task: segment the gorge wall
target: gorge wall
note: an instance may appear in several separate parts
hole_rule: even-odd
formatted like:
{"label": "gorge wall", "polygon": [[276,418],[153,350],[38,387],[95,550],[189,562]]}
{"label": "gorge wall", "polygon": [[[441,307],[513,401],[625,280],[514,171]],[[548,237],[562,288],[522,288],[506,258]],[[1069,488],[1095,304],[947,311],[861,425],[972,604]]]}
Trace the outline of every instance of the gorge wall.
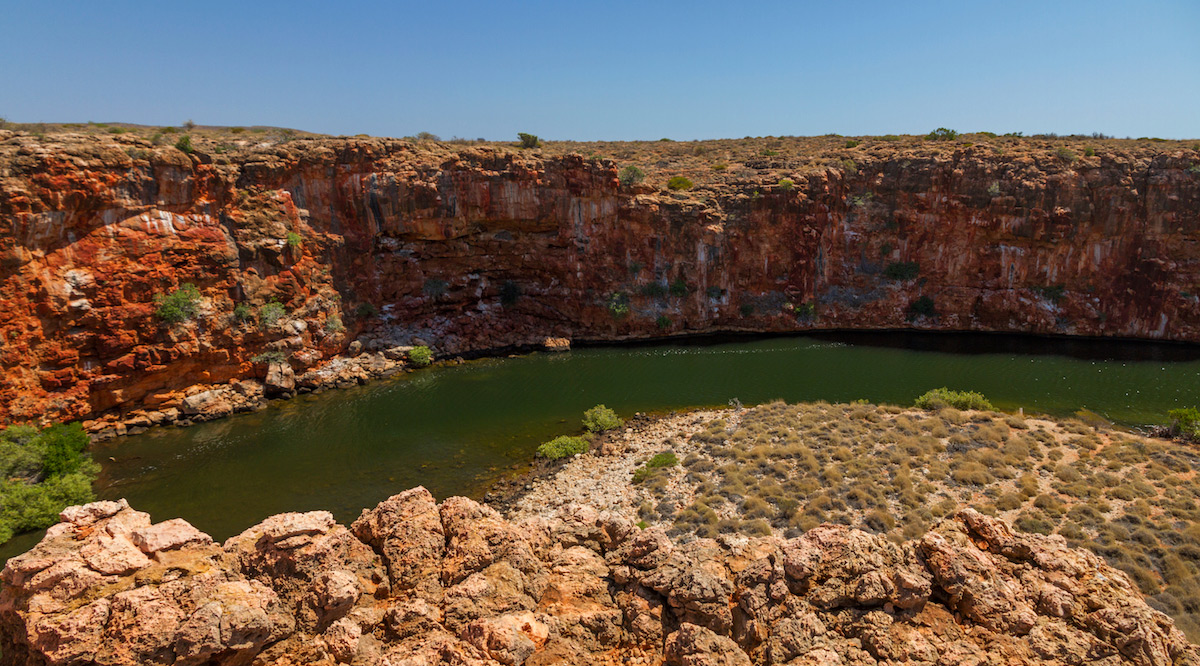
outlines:
{"label": "gorge wall", "polygon": [[[916,329],[1020,332],[1200,342],[1200,153],[1193,147],[1110,141],[1093,156],[1067,155],[1051,141],[987,145],[877,142],[820,163],[756,148],[735,166],[696,162],[686,144],[620,162],[575,154],[363,138],[224,144],[199,141],[193,154],[130,137],[34,136],[0,130],[0,423],[84,419],[92,432],[187,418],[199,408],[184,401],[211,386],[257,396],[268,371],[310,379],[348,352],[378,355],[379,367],[392,367],[395,348],[425,341],[443,356],[540,343],[546,338],[621,340],[718,331],[788,332],[816,329]],[[195,318],[174,326],[155,317],[155,296],[194,283],[202,295]],[[618,169],[635,160],[649,173],[645,183],[621,183]],[[690,191],[671,192],[661,184],[682,172],[697,182]],[[284,315],[264,325],[260,309],[275,300]]]}

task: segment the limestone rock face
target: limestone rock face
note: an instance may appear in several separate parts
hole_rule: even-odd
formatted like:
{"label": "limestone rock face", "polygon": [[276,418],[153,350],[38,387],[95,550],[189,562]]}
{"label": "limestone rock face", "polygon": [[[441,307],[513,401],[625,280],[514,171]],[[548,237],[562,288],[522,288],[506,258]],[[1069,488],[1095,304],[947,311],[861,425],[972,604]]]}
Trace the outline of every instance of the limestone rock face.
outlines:
{"label": "limestone rock face", "polygon": [[[821,328],[967,330],[1200,341],[1200,183],[1195,149],[1116,143],[1097,156],[1064,163],[1051,148],[1025,143],[1020,150],[873,147],[848,164],[798,168],[787,191],[775,187],[783,161],[758,159],[720,173],[708,170],[692,194],[620,185],[612,160],[366,138],[304,140],[208,155],[202,145],[194,155],[126,138],[52,135],[45,140],[5,134],[0,156],[0,423],[87,419],[90,432],[116,434],[157,423],[214,418],[255,405],[229,382],[253,383],[273,397],[328,386],[348,386],[398,370],[401,347],[430,343],[441,357],[512,346],[562,350],[573,340],[615,340],[712,331],[788,332]],[[171,325],[156,318],[154,297],[193,282],[201,296],[194,319]],[[276,299],[284,314],[264,325],[261,311]],[[630,315],[614,319],[609,304],[627,298]],[[264,352],[288,359],[263,368]]]}
{"label": "limestone rock face", "polygon": [[619,517],[577,505],[563,509],[556,517],[512,523],[487,507],[461,497],[437,504],[425,489],[419,487],[388,499],[346,529],[325,512],[280,514],[219,545],[179,519],[156,524],[119,501],[70,508],[34,549],[10,560],[0,576],[0,664],[386,664],[537,665],[564,663],[705,666],[829,664],[1195,664],[1200,656],[1167,617],[1149,608],[1126,576],[1085,551],[1071,549],[1058,537],[1016,534],[1000,521],[967,509],[916,540],[901,544],[841,526],[822,525],[795,539],[729,537],[676,543],[655,529],[643,530]]}

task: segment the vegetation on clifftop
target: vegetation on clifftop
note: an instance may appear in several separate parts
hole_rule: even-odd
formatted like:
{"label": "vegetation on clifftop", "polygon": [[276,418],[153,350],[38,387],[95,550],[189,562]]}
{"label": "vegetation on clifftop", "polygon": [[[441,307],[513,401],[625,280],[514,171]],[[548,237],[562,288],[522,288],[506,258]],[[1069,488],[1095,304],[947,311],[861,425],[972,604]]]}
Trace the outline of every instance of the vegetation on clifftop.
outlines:
{"label": "vegetation on clifftop", "polygon": [[86,503],[94,499],[91,485],[100,469],[85,452],[88,438],[79,423],[55,425],[40,431],[33,426],[12,426],[0,431],[0,514],[0,543],[17,534],[47,527],[57,522],[59,512],[67,506]]}

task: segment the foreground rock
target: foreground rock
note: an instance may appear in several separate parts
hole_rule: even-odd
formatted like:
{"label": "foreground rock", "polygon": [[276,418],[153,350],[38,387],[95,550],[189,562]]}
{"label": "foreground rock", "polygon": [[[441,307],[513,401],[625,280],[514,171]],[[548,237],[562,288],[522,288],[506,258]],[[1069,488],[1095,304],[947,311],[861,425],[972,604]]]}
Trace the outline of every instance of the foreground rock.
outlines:
{"label": "foreground rock", "polygon": [[679,545],[657,529],[641,530],[625,519],[576,505],[550,517],[508,522],[492,509],[461,497],[438,504],[419,487],[387,500],[346,529],[325,512],[277,515],[220,545],[179,519],[156,524],[123,502],[103,502],[69,509],[35,549],[9,561],[0,578],[0,640],[5,664],[296,664],[679,664],[947,664],[1018,663],[1162,665],[1196,663],[1197,653],[1166,616],[1148,607],[1126,576],[1087,552],[1069,549],[1057,538],[1015,534],[1002,522],[967,509],[918,539],[897,545],[878,536],[840,526],[822,525],[795,539],[704,538]]}

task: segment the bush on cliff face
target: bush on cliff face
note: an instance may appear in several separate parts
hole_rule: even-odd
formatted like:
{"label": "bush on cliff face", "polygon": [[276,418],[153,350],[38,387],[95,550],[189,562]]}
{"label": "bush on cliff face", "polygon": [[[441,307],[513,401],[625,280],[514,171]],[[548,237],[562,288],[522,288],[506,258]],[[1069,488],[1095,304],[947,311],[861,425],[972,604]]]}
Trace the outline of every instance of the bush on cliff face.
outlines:
{"label": "bush on cliff face", "polygon": [[197,312],[201,296],[199,290],[192,283],[185,283],[169,294],[157,294],[154,299],[157,306],[156,315],[164,321],[171,323],[179,323],[193,318]]}
{"label": "bush on cliff face", "polygon": [[185,134],[176,142],[175,147],[179,150],[185,153],[190,154],[194,152],[194,148],[190,136]]}
{"label": "bush on cliff face", "polygon": [[618,416],[615,411],[602,404],[600,404],[585,411],[582,421],[582,425],[588,432],[595,433],[601,432],[618,428],[622,426],[623,422]]}
{"label": "bush on cliff face", "polygon": [[616,292],[611,294],[608,300],[607,307],[611,315],[615,319],[622,319],[630,313],[629,296],[626,292]]}
{"label": "bush on cliff face", "polygon": [[920,317],[936,317],[937,313],[935,303],[933,299],[927,295],[923,295],[911,302],[907,310],[906,317],[910,322]]}
{"label": "bush on cliff face", "polygon": [[284,307],[280,302],[272,301],[263,305],[259,310],[259,322],[261,327],[268,328],[276,323],[287,314]]}
{"label": "bush on cliff face", "polygon": [[588,441],[581,437],[563,435],[542,444],[537,450],[537,456],[553,460],[569,457],[587,451],[588,447]]}
{"label": "bush on cliff face", "polygon": [[919,262],[892,262],[887,265],[885,269],[885,275],[890,279],[900,281],[907,281],[915,279],[919,274]]}
{"label": "bush on cliff face", "polygon": [[85,503],[94,500],[91,484],[98,472],[98,467],[85,452],[88,438],[78,423],[55,425],[40,431],[30,426],[13,426],[0,431],[0,479],[0,542],[6,541],[15,534],[48,527],[56,522],[58,513],[66,506]]}

